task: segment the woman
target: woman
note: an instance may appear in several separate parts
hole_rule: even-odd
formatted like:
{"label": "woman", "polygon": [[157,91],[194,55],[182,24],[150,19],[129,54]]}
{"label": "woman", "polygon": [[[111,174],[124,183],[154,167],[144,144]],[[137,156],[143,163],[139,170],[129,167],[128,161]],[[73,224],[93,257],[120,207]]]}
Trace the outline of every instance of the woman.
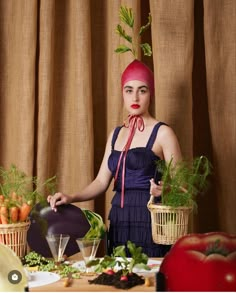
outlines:
{"label": "woman", "polygon": [[147,203],[151,194],[159,199],[161,194],[162,188],[161,176],[159,173],[155,184],[153,177],[155,173],[156,161],[161,159],[168,162],[173,157],[174,163],[181,159],[181,153],[178,141],[172,129],[168,126],[152,117],[149,112],[149,108],[150,102],[154,95],[154,80],[153,73],[148,67],[138,60],[135,60],[129,64],[123,73],[121,81],[124,105],[129,113],[128,121],[123,126],[115,128],[108,137],[104,157],[100,169],[96,178],[86,187],[82,191],[72,195],[57,193],[53,196],[48,196],[48,200],[55,211],[58,205],[90,200],[105,192],[114,177],[114,189],[115,193],[112,202],[112,207],[109,215],[110,225],[108,236],[110,253],[114,247],[126,244],[128,240],[143,248],[143,252],[150,257],[155,257],[164,256],[168,248],[167,247],[155,244],[152,240],[150,212],[147,208]]}

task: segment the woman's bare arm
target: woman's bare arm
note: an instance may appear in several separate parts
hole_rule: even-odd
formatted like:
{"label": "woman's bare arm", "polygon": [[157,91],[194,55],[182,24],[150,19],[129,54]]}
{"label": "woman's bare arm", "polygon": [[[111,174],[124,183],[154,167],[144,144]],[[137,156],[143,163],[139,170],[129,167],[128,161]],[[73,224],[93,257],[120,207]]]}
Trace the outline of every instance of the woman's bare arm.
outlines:
{"label": "woman's bare arm", "polygon": [[79,202],[86,201],[94,199],[98,196],[106,191],[112,179],[112,175],[108,167],[108,159],[110,155],[111,151],[111,142],[113,131],[109,136],[108,141],[107,139],[106,147],[103,159],[98,173],[95,179],[80,192],[78,192],[72,195],[65,194],[61,192],[58,192],[53,195],[49,195],[47,199],[52,209],[56,210],[56,207],[62,204],[68,204],[74,202]]}
{"label": "woman's bare arm", "polygon": [[[179,161],[182,160],[182,156],[181,151],[178,140],[174,132],[170,127],[164,125],[160,127],[154,146],[154,151],[156,150],[155,149],[160,151],[161,149],[162,154],[162,158],[168,163],[172,158],[174,164]],[[160,196],[162,193],[162,184],[161,180],[157,185],[154,181],[154,179],[150,179],[150,194],[154,196]]]}

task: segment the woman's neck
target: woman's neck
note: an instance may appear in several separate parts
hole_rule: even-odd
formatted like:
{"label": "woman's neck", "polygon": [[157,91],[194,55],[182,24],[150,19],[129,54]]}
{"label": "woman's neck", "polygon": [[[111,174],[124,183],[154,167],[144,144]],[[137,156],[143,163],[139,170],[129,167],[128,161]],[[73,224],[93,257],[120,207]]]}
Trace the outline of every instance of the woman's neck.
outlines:
{"label": "woman's neck", "polygon": [[151,126],[156,123],[157,123],[157,120],[148,113],[145,114],[140,115],[140,116],[143,120],[145,128],[146,127]]}

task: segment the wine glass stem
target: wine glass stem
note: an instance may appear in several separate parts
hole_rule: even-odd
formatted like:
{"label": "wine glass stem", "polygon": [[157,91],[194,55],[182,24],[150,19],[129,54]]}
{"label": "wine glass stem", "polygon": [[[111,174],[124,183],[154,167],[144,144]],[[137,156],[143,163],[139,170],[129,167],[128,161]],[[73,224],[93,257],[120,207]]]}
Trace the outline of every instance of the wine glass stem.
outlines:
{"label": "wine glass stem", "polygon": [[62,257],[62,250],[59,246],[58,253],[58,262],[61,261]]}

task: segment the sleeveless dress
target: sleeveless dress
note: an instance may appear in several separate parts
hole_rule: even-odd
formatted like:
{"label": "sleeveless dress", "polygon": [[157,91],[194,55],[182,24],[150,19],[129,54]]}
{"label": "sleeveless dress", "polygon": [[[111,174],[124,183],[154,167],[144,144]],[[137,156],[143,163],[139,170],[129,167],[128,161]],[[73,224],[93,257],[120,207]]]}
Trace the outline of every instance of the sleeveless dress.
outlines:
{"label": "sleeveless dress", "polygon": [[[142,251],[150,257],[163,257],[170,248],[171,246],[155,244],[152,239],[151,224],[151,219],[150,212],[147,207],[147,204],[150,198],[150,179],[154,177],[156,166],[156,161],[161,159],[151,150],[155,141],[159,127],[165,123],[159,121],[154,127],[147,143],[146,147],[140,147],[129,149],[126,157],[125,184],[124,207],[121,209],[121,201],[122,165],[121,165],[116,183],[114,187],[115,194],[111,202],[112,206],[109,215],[110,225],[108,235],[108,253],[112,253],[114,247],[126,244],[128,240],[132,241],[137,246],[142,247]],[[112,140],[112,150],[108,160],[108,166],[114,177],[121,152],[114,149],[115,143],[122,126],[115,128]],[[157,174],[157,180],[161,180],[161,174]],[[156,198],[156,201],[160,201],[160,198]]]}

